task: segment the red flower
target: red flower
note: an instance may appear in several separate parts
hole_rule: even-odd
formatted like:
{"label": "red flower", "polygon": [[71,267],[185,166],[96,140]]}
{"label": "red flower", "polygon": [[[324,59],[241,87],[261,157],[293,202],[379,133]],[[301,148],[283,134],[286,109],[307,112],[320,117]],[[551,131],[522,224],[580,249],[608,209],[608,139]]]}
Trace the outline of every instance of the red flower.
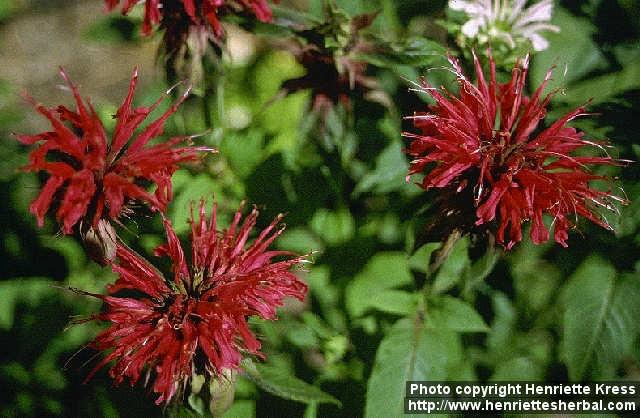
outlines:
{"label": "red flower", "polygon": [[571,218],[579,215],[607,229],[611,229],[607,221],[596,212],[596,207],[616,210],[612,202],[622,200],[608,192],[590,188],[590,182],[604,177],[588,173],[586,165],[618,164],[610,157],[571,156],[572,152],[587,146],[595,146],[604,150],[603,145],[586,140],[583,133],[565,125],[570,121],[585,114],[585,107],[580,107],[557,120],[544,130],[538,126],[554,93],[543,96],[543,91],[552,74],[550,70],[545,80],[530,97],[525,96],[524,90],[528,66],[528,57],[514,67],[510,81],[503,84],[496,82],[495,63],[490,59],[490,80],[486,81],[477,58],[473,57],[478,81],[475,86],[466,78],[456,60],[450,57],[461,90],[457,96],[446,91],[441,92],[423,81],[422,88],[437,102],[428,113],[413,116],[416,126],[422,129],[422,134],[404,133],[405,137],[413,138],[407,153],[413,157],[409,174],[426,173],[421,185],[426,190],[432,188],[447,188],[459,193],[470,191],[474,198],[476,226],[497,221],[497,240],[509,249],[522,239],[521,224],[529,219],[532,223],[530,238],[537,244],[549,240],[549,230],[543,222],[543,214],[553,217],[554,240],[563,246],[567,246],[568,230],[572,224]]}
{"label": "red flower", "polygon": [[[267,319],[276,319],[276,309],[287,295],[303,300],[307,288],[289,269],[304,262],[304,258],[285,251],[268,250],[269,245],[283,232],[284,227],[276,227],[282,217],[277,217],[256,239],[251,245],[247,245],[248,237],[256,223],[258,211],[254,208],[241,224],[241,206],[227,230],[219,231],[216,221],[216,207],[208,221],[202,202],[198,220],[192,218],[191,243],[192,248],[189,268],[181,245],[168,220],[164,221],[167,243],[156,250],[156,255],[166,255],[171,259],[173,274],[171,279],[164,278],[159,271],[127,247],[119,245],[117,253],[120,262],[112,267],[120,277],[108,290],[109,296],[93,295],[105,301],[106,311],[92,318],[112,323],[91,343],[95,349],[111,351],[95,368],[87,379],[109,362],[116,361],[110,370],[110,375],[118,385],[127,376],[133,385],[145,371],[147,378],[153,377],[153,391],[160,395],[155,403],[167,403],[188,384],[193,371],[206,372],[214,377],[222,375],[225,369],[237,369],[244,353],[259,355],[261,345],[247,325],[247,317],[255,316]],[[120,290],[128,290],[128,296],[116,296]]]}
{"label": "red flower", "polygon": [[[178,137],[153,145],[148,145],[149,141],[162,133],[163,126],[168,117],[175,112],[188,93],[175,103],[162,115],[134,137],[134,133],[150,113],[163,101],[163,97],[149,107],[132,108],[132,101],[137,79],[137,68],[133,74],[127,96],[115,115],[117,120],[113,138],[109,141],[103,125],[92,106],[85,103],[63,69],[61,73],[71,89],[76,103],[76,110],[72,111],[65,106],[49,109],[26,96],[36,109],[50,121],[53,130],[36,135],[17,135],[20,142],[29,145],[39,143],[38,147],[31,152],[26,170],[35,172],[46,171],[49,177],[40,194],[30,206],[30,210],[37,218],[39,226],[43,225],[45,215],[53,205],[57,206],[56,216],[61,225],[63,233],[70,234],[77,223],[81,221],[95,228],[101,219],[115,219],[120,216],[128,203],[138,200],[147,203],[153,210],[163,210],[172,198],[171,177],[178,167],[178,163],[196,160],[200,151],[212,151],[204,147],[176,147],[190,138]],[[148,193],[142,185],[150,182],[157,186],[154,194]],[[70,128],[63,122],[69,122]]]}
{"label": "red flower", "polygon": [[[179,11],[176,7],[179,1],[175,0],[163,3],[159,0],[144,0],[143,33],[147,35],[151,33],[153,26],[161,22],[163,13],[186,13],[193,25],[202,25],[209,24],[217,38],[224,34],[219,18],[220,15],[233,11],[247,11],[255,15],[261,22],[270,22],[272,18],[272,12],[266,0],[181,0],[182,6]],[[105,0],[107,9],[112,10],[122,3],[122,14],[126,15],[141,0]],[[277,3],[280,0],[273,0]]]}

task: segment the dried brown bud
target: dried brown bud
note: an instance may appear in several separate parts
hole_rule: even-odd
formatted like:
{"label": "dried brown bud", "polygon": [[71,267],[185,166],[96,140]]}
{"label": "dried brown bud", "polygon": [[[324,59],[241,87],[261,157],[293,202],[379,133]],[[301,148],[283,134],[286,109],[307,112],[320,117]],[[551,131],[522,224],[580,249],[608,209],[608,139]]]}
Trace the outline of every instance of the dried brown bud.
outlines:
{"label": "dried brown bud", "polygon": [[86,253],[92,260],[103,266],[109,264],[115,259],[116,253],[116,249],[117,235],[112,225],[106,219],[100,219],[95,227],[91,226],[86,229],[86,224],[82,224],[80,228],[81,235]]}

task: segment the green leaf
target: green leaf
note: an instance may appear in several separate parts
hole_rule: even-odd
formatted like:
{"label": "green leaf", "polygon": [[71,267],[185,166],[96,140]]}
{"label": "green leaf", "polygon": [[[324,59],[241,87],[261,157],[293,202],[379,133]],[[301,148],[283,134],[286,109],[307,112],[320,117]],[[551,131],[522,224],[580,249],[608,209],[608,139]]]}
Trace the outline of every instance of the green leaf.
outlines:
{"label": "green leaf", "polygon": [[51,240],[43,240],[42,244],[46,247],[59,252],[65,259],[70,274],[81,272],[83,271],[87,261],[87,257],[85,256],[85,252],[80,243],[69,236],[64,236]]}
{"label": "green leaf", "polygon": [[379,311],[399,315],[407,315],[413,313],[418,304],[421,295],[420,294],[399,290],[384,290],[386,291],[375,293],[369,298],[368,303],[370,307]]}
{"label": "green leaf", "polygon": [[223,418],[251,418],[256,416],[256,410],[255,401],[249,400],[236,400],[229,410],[227,410],[223,416]]}
{"label": "green leaf", "polygon": [[640,330],[637,319],[640,314],[640,282],[632,275],[617,277],[614,267],[607,261],[595,256],[586,260],[573,275],[566,287],[561,299],[565,308],[562,322],[563,332],[560,351],[568,369],[570,378],[577,381],[586,378],[602,379],[613,378],[615,369],[623,356],[629,353]]}
{"label": "green leaf", "polygon": [[401,188],[406,185],[405,178],[408,168],[407,160],[402,151],[402,144],[398,141],[393,141],[390,145],[385,148],[376,159],[375,169],[369,172],[359,181],[354,190],[353,195],[357,196],[362,193],[372,191],[379,194],[387,193]]}
{"label": "green leaf", "polygon": [[339,209],[335,211],[331,211],[327,209],[321,208],[314,215],[310,222],[310,226],[317,235],[323,238],[326,243],[330,245],[338,245],[349,241],[355,235],[355,222],[350,212],[346,209]]}
{"label": "green leaf", "polygon": [[514,279],[514,285],[516,292],[516,299],[518,303],[530,308],[534,311],[539,311],[547,306],[557,292],[558,288],[558,283],[562,280],[561,273],[557,266],[545,260],[543,257],[544,246],[536,246],[527,240],[517,251],[507,258],[511,265],[511,273]]}
{"label": "green leaf", "polygon": [[318,237],[306,228],[301,227],[291,229],[287,228],[281,236],[273,243],[278,249],[290,251],[300,254],[307,254],[316,251],[323,252],[323,243],[318,238]]}
{"label": "green leaf", "polygon": [[499,362],[496,367],[495,371],[490,380],[493,381],[505,381],[509,380],[514,381],[535,381],[544,379],[544,370],[532,359],[528,357],[518,357]]}
{"label": "green leaf", "polygon": [[103,17],[97,20],[85,31],[84,36],[91,41],[117,44],[120,43],[129,42],[135,39],[138,32],[135,24],[125,17],[121,16],[113,15]]}
{"label": "green leaf", "polygon": [[266,154],[263,149],[264,147],[264,134],[257,130],[250,130],[247,132],[230,132],[224,136],[220,144],[220,154],[226,159],[234,173],[243,178],[248,177],[263,159]]}
{"label": "green leaf", "polygon": [[489,330],[488,326],[483,319],[473,307],[467,303],[459,299],[447,295],[443,296],[430,298],[427,307],[425,317],[425,325],[430,328],[441,329],[447,329],[459,332],[485,332]]}
{"label": "green leaf", "polygon": [[507,296],[497,291],[492,298],[492,302],[494,314],[494,318],[491,324],[491,329],[487,336],[487,347],[491,356],[495,359],[504,359],[511,348],[510,343],[514,332],[517,319],[517,313],[515,308]]}
{"label": "green leaf", "polygon": [[640,62],[635,62],[626,66],[620,71],[588,79],[571,85],[567,90],[566,95],[558,96],[558,99],[572,104],[581,104],[591,100],[591,104],[601,103],[629,90],[640,88]]}
{"label": "green leaf", "polygon": [[383,293],[395,288],[413,283],[413,278],[409,269],[406,254],[389,252],[387,253],[378,253],[372,257],[362,271],[350,282],[345,291],[345,298],[347,310],[352,317],[362,316],[367,310],[372,308],[376,309],[389,307],[389,311],[394,311],[400,298],[407,302],[412,298],[396,293],[391,294],[395,296],[382,296]]}
{"label": "green leaf", "polygon": [[[548,70],[555,64],[559,67],[554,74],[554,78],[549,84],[549,89],[572,83],[592,71],[602,68],[606,63],[604,56],[592,38],[596,28],[586,19],[574,16],[559,6],[554,12],[552,23],[562,28],[559,33],[546,32],[544,36],[551,43],[547,50],[537,53],[533,58],[531,70],[531,78],[535,86],[541,84]],[[566,64],[566,75],[562,74]]]}
{"label": "green leaf", "polygon": [[431,257],[434,251],[438,250],[441,246],[441,243],[427,243],[419,248],[409,259],[409,265],[412,270],[418,271],[424,273],[428,273]]}
{"label": "green leaf", "polygon": [[282,368],[267,365],[253,362],[246,358],[242,363],[243,369],[246,373],[248,377],[264,390],[280,397],[304,403],[318,402],[319,403],[332,403],[341,406],[340,401],[328,394],[324,392],[316,386],[311,385],[289,374]]}
{"label": "green leaf", "polygon": [[341,291],[337,287],[330,279],[330,271],[329,267],[325,265],[315,266],[304,278],[309,287],[311,294],[317,299],[320,306],[320,310],[324,318],[331,327],[337,330],[345,330],[347,326],[346,314],[340,302]]}
{"label": "green leaf", "polygon": [[464,272],[470,265],[470,259],[468,253],[468,248],[469,244],[468,239],[464,238],[457,241],[446,260],[439,269],[433,285],[431,291],[432,294],[438,294],[443,293],[455,286],[463,278]]}
{"label": "green leaf", "polygon": [[408,66],[421,69],[420,67],[432,66],[436,62],[441,60],[446,51],[438,42],[422,37],[413,37],[397,42],[388,44],[386,48],[381,49],[379,53],[364,54],[360,55],[361,59],[379,67],[397,71],[400,66]]}
{"label": "green leaf", "polygon": [[13,325],[15,308],[18,302],[23,302],[33,307],[40,299],[55,292],[60,292],[60,290],[53,287],[57,283],[47,278],[17,278],[10,280],[0,281],[0,295],[3,295],[0,299],[0,329],[6,330],[11,329]]}
{"label": "green leaf", "polygon": [[190,217],[192,204],[197,206],[202,198],[207,204],[207,209],[209,209],[211,204],[212,198],[223,195],[221,188],[209,175],[203,173],[195,176],[190,175],[188,172],[180,171],[174,177],[174,184],[176,189],[176,197],[170,205],[169,214],[174,229],[177,234],[186,233],[190,228],[188,221]]}
{"label": "green leaf", "polygon": [[10,18],[15,13],[25,6],[25,0],[0,0],[0,21]]}
{"label": "green leaf", "polygon": [[418,319],[404,318],[395,323],[378,348],[372,372],[368,382],[365,409],[365,417],[404,417],[405,382],[411,380],[446,380],[457,367],[461,360],[462,350],[458,334],[448,330],[427,329]]}

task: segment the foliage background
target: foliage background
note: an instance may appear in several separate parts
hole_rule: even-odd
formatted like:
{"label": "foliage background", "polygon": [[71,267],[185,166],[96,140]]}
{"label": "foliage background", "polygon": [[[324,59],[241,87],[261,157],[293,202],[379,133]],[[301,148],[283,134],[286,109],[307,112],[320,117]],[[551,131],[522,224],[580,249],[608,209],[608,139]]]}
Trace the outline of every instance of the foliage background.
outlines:
{"label": "foliage background", "polygon": [[[230,28],[230,51],[210,114],[215,129],[200,140],[221,150],[201,167],[190,167],[174,176],[176,196],[168,212],[178,232],[185,233],[189,201],[214,194],[227,216],[243,198],[262,207],[263,226],[278,213],[287,212],[288,230],[277,245],[300,252],[317,251],[311,272],[305,278],[311,289],[306,304],[285,306],[277,323],[256,323],[271,365],[316,385],[340,400],[343,406],[296,403],[267,394],[247,379],[239,379],[235,404],[226,416],[397,416],[407,376],[431,379],[640,380],[640,262],[640,181],[638,164],[610,172],[618,177],[632,203],[623,208],[614,234],[584,222],[571,236],[569,250],[552,244],[537,247],[525,242],[505,256],[475,251],[466,239],[459,242],[437,276],[429,279],[430,294],[424,326],[416,331],[411,318],[419,298],[416,291],[425,280],[428,255],[436,246],[429,243],[410,259],[407,255],[425,207],[433,198],[403,180],[408,165],[402,151],[401,129],[412,129],[400,117],[425,108],[425,98],[408,91],[407,81],[423,74],[446,83],[444,72],[424,70],[446,63],[429,38],[454,45],[437,21],[444,18],[445,1],[409,0],[341,0],[336,3],[350,14],[382,10],[371,31],[389,41],[419,40],[413,61],[374,59],[371,70],[394,103],[388,108],[356,98],[351,117],[336,110],[320,132],[307,111],[309,92],[297,93],[266,106],[283,80],[304,74],[291,55],[271,46],[268,39]],[[70,103],[70,94],[58,88],[57,65],[63,65],[108,122],[124,95],[132,66],[142,64],[137,103],[148,103],[166,88],[154,54],[161,37],[141,39],[137,20],[104,14],[99,0],[0,0],[0,369],[0,416],[161,416],[143,388],[113,387],[104,371],[86,385],[81,383],[95,360],[90,350],[79,350],[100,328],[96,324],[67,327],[71,317],[100,310],[99,303],[64,290],[68,285],[100,293],[113,274],[89,262],[74,239],[57,235],[53,224],[39,230],[27,210],[42,178],[17,171],[26,161],[27,150],[10,137],[12,131],[32,133],[47,127],[18,97],[24,88],[44,104]],[[634,0],[565,0],[557,2],[553,20],[563,32],[549,35],[550,49],[534,56],[530,78],[536,85],[552,63],[559,67],[553,83],[564,91],[554,99],[551,117],[593,97],[590,108],[597,116],[575,123],[595,138],[609,138],[621,158],[639,160],[640,62],[640,5]],[[147,215],[124,231],[124,238],[146,256],[162,238],[158,220]],[[195,96],[170,123],[166,134],[205,132],[201,101]],[[321,16],[319,1],[283,1],[281,5]],[[422,364],[409,373],[408,359],[414,352]]]}

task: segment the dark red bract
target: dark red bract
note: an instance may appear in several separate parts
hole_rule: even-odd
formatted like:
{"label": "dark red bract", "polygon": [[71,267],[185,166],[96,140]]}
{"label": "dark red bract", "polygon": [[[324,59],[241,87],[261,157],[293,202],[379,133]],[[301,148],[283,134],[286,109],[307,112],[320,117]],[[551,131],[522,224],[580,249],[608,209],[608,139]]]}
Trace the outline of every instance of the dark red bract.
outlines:
{"label": "dark red bract", "polygon": [[[223,231],[218,230],[215,205],[209,220],[205,214],[204,204],[200,205],[199,219],[192,219],[190,263],[187,258],[168,220],[164,221],[168,243],[156,250],[156,255],[165,255],[171,258],[173,277],[168,279],[144,259],[126,247],[119,245],[117,252],[119,262],[112,267],[120,277],[108,290],[109,296],[93,295],[102,299],[107,307],[105,312],[95,315],[94,319],[110,322],[110,326],[93,341],[92,346],[97,349],[110,351],[89,376],[110,362],[115,361],[109,373],[118,385],[127,377],[134,385],[144,372],[153,383],[152,390],[159,395],[156,403],[167,403],[187,385],[194,371],[220,377],[228,369],[237,369],[244,354],[260,355],[261,344],[247,326],[247,317],[254,316],[269,319],[276,319],[276,307],[281,306],[285,297],[290,296],[303,300],[307,288],[290,270],[292,266],[303,264],[306,260],[289,252],[268,250],[269,245],[282,233],[284,227],[277,227],[281,217],[277,218],[248,246],[249,235],[255,226],[258,212],[255,208],[241,223],[241,207],[235,215],[229,228]],[[117,295],[121,290],[134,291],[137,296],[126,297]]]}
{"label": "dark red bract", "polygon": [[[222,36],[224,32],[219,19],[220,14],[226,13],[230,11],[247,11],[255,15],[257,19],[263,22],[270,22],[272,19],[272,12],[266,0],[180,0],[183,10],[189,17],[193,25],[200,25],[209,24],[216,38]],[[170,6],[171,10],[175,10],[174,3],[178,3],[178,0],[173,0],[167,5],[163,5],[162,0],[144,0],[144,4],[143,33],[147,35],[151,33],[153,26],[160,23],[165,9]],[[108,11],[115,9],[121,3],[123,3],[121,10],[123,15],[128,14],[133,7],[141,1],[138,0],[105,0]]]}
{"label": "dark red bract", "polygon": [[490,59],[490,79],[485,80],[479,61],[475,58],[477,85],[469,82],[455,58],[449,58],[460,86],[459,94],[455,95],[443,89],[439,91],[423,81],[422,87],[436,102],[426,113],[413,116],[416,126],[422,130],[422,134],[404,133],[412,141],[407,152],[412,158],[409,175],[425,173],[421,185],[425,190],[433,188],[448,188],[460,193],[472,189],[473,201],[469,205],[475,205],[476,226],[497,222],[497,241],[510,248],[522,239],[522,222],[530,220],[532,224],[530,237],[535,244],[549,240],[549,230],[543,221],[543,214],[551,215],[555,241],[566,247],[569,228],[573,225],[572,218],[580,215],[601,226],[611,229],[605,218],[599,215],[596,208],[615,210],[614,202],[623,200],[608,192],[590,188],[590,181],[604,179],[587,171],[587,165],[618,164],[610,157],[572,156],[572,152],[587,146],[596,146],[604,151],[604,145],[585,140],[583,133],[565,124],[584,113],[586,108],[580,107],[562,117],[544,129],[539,127],[553,94],[542,95],[551,74],[550,70],[545,80],[529,98],[525,94],[525,83],[528,67],[528,57],[514,67],[510,81],[503,83],[497,83],[495,64]]}
{"label": "dark red bract", "polygon": [[[73,111],[64,106],[49,109],[26,96],[36,109],[50,121],[53,130],[36,135],[16,135],[21,142],[28,145],[38,144],[37,148],[31,152],[26,170],[36,172],[43,171],[50,175],[39,195],[31,205],[30,210],[37,218],[39,226],[43,225],[45,215],[52,206],[57,206],[56,216],[64,234],[70,234],[77,223],[82,221],[91,226],[96,226],[101,219],[117,219],[127,204],[133,201],[145,201],[153,210],[163,210],[172,198],[171,178],[179,163],[197,160],[200,151],[212,151],[204,147],[176,147],[190,138],[178,137],[150,146],[149,141],[162,133],[163,126],[168,117],[176,111],[186,94],[163,114],[134,137],[135,131],[164,98],[160,99],[150,107],[131,108],[137,77],[137,68],[131,80],[128,94],[115,116],[117,121],[113,137],[109,142],[103,125],[92,106],[84,103],[77,90],[64,71],[60,72],[72,90],[77,109]],[[157,186],[154,194],[148,193],[143,186],[151,182]]]}

